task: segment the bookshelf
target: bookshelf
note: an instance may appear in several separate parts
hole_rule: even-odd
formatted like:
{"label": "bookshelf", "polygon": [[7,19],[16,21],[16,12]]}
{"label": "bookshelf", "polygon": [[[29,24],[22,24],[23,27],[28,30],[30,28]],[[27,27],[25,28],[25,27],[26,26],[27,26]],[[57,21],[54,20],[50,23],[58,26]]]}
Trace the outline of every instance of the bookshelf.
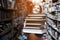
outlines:
{"label": "bookshelf", "polygon": [[[15,25],[16,24],[16,21],[13,21],[18,19],[18,16],[16,14],[17,9],[15,8],[15,0],[12,0],[11,2],[7,2],[10,1],[10,0],[7,1],[7,0],[0,0],[1,2],[0,2],[0,40],[14,40],[15,37],[17,37],[18,31],[17,31],[18,29],[16,28],[17,30],[15,30],[14,28],[17,27],[18,24],[17,25]],[[18,23],[18,22],[17,22]]]}
{"label": "bookshelf", "polygon": [[[50,3],[49,7],[50,6],[49,8],[48,6],[48,11],[49,9],[51,7],[51,11],[49,12],[47,12],[47,21],[46,19],[47,27],[47,31],[52,40],[60,40],[60,33],[59,28],[60,30],[59,26],[60,26],[59,16],[60,10],[59,11],[60,7],[59,9],[60,2],[58,2],[58,0],[56,0],[57,2],[53,2],[53,1],[55,0],[52,1],[53,3],[52,2],[52,6]],[[56,9],[54,9],[55,6]],[[58,8],[57,6],[58,4]],[[53,9],[53,10],[52,11],[52,9]]]}

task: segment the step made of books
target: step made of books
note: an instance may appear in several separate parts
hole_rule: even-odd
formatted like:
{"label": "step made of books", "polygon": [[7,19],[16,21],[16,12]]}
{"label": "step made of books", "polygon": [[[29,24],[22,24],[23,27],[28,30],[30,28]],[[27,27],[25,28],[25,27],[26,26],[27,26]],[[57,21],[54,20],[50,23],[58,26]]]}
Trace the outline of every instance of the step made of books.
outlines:
{"label": "step made of books", "polygon": [[45,14],[29,14],[26,18],[24,24],[24,28],[27,29],[40,29],[40,26],[45,24],[46,18],[45,20],[46,16]]}
{"label": "step made of books", "polygon": [[40,25],[42,24],[36,23],[26,23],[26,25]]}
{"label": "step made of books", "polygon": [[34,16],[36,17],[32,16],[34,17],[28,16],[30,17],[26,17],[26,19],[45,19],[47,17],[40,16],[42,17]]}
{"label": "step made of books", "polygon": [[47,19],[25,19],[25,21],[45,21]]}
{"label": "step made of books", "polygon": [[27,16],[47,16],[44,14],[30,14]]}
{"label": "step made of books", "polygon": [[42,19],[44,17],[26,17],[26,19]]}

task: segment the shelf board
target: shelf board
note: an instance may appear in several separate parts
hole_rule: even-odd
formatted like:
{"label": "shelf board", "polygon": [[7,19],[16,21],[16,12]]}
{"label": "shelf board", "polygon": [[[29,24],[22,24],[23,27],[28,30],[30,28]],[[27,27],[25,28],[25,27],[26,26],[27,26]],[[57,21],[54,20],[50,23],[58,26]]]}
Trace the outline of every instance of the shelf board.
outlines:
{"label": "shelf board", "polygon": [[47,14],[47,17],[53,20],[57,20],[56,19],[51,17],[55,17],[51,14]]}
{"label": "shelf board", "polygon": [[16,11],[18,9],[6,8],[0,8],[0,10],[7,11]]}
{"label": "shelf board", "polygon": [[52,35],[50,31],[48,31],[49,35],[54,39],[56,40],[56,38]]}
{"label": "shelf board", "polygon": [[12,18],[8,18],[0,20],[0,22],[2,22],[12,20]]}
{"label": "shelf board", "polygon": [[[54,18],[55,17],[51,14],[47,14],[47,18],[54,20],[59,22],[59,20]],[[59,9],[58,11],[60,11]]]}

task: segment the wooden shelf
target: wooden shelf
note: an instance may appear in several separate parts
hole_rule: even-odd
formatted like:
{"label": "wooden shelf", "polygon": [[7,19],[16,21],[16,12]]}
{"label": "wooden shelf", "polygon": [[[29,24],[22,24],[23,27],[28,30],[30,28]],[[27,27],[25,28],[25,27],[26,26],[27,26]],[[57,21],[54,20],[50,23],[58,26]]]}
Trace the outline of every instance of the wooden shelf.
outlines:
{"label": "wooden shelf", "polygon": [[0,22],[2,22],[12,20],[12,18],[8,18],[0,20]]}
{"label": "wooden shelf", "polygon": [[17,9],[5,8],[0,8],[0,10],[7,11],[16,11]]}

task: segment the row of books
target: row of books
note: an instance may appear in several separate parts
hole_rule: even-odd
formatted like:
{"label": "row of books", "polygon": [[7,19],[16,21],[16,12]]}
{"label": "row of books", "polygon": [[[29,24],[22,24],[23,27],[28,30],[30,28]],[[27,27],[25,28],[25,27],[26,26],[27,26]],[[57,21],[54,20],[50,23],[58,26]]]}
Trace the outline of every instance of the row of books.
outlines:
{"label": "row of books", "polygon": [[[48,30],[50,36],[51,35],[55,40],[60,40],[60,36],[58,36],[59,34],[58,33],[60,31],[60,27],[59,27],[60,25],[57,24],[54,20],[51,20],[51,19],[47,18],[47,22],[48,24],[47,24],[47,30]],[[56,24],[59,26],[56,26]],[[60,24],[60,21],[59,24]],[[58,30],[56,31],[56,30]],[[56,30],[55,30],[56,29]],[[58,31],[58,32],[57,31]]]}
{"label": "row of books", "polygon": [[12,14],[10,14],[11,12],[0,11],[0,21],[6,19],[7,21],[7,17],[9,21],[9,18],[12,18]]}
{"label": "row of books", "polygon": [[58,34],[57,32],[50,27],[50,25],[48,25],[47,29],[48,27],[48,33],[52,39],[53,38],[55,40],[57,40]]}
{"label": "row of books", "polygon": [[[16,31],[13,30],[9,32],[5,35],[0,37],[0,40],[12,40],[12,38],[16,35]],[[14,39],[13,38],[13,40],[14,40]]]}
{"label": "row of books", "polygon": [[0,8],[14,8],[15,0],[0,0]]}
{"label": "row of books", "polygon": [[13,25],[10,23],[3,23],[5,24],[0,24],[0,33],[7,29],[11,27]]}

